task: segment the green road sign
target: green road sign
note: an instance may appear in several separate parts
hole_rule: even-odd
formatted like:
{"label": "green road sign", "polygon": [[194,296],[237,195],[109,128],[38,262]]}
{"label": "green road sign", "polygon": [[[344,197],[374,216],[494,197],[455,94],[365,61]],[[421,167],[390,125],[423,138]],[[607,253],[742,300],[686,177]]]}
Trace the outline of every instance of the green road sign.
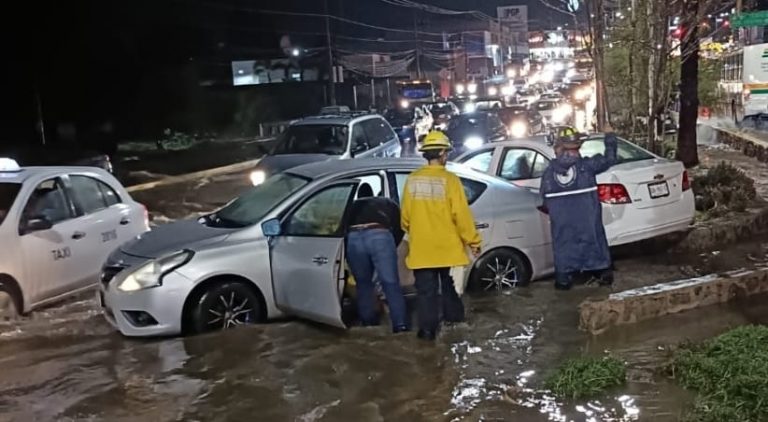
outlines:
{"label": "green road sign", "polygon": [[763,10],[765,11],[761,11],[742,13],[737,15],[733,15],[731,21],[731,26],[735,28],[750,27],[768,26],[768,10]]}

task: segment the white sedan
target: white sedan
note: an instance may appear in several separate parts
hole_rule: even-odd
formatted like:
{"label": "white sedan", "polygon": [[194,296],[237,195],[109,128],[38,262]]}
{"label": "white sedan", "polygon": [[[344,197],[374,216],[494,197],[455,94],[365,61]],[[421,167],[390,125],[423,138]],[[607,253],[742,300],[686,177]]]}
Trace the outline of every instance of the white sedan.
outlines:
{"label": "white sedan", "polygon": [[2,248],[0,255],[0,300],[0,305],[9,302],[12,306],[0,310],[0,314],[26,313],[36,308],[98,285],[101,266],[109,254],[121,244],[148,230],[147,214],[144,207],[131,199],[128,193],[112,175],[100,168],[82,167],[20,167],[12,160],[0,157],[0,244]]}
{"label": "white sedan", "polygon": [[[599,198],[603,204],[603,218],[609,243],[613,246],[634,242],[670,233],[686,230],[693,220],[695,211],[694,198],[687,172],[681,162],[665,159],[620,138],[618,144],[618,163],[605,172],[597,176]],[[542,139],[506,141],[487,145],[458,157],[457,161],[477,170],[497,176],[519,186],[538,191],[543,174],[554,154],[553,149]],[[593,135],[581,146],[581,154],[588,157],[603,152],[605,148],[602,135]]]}

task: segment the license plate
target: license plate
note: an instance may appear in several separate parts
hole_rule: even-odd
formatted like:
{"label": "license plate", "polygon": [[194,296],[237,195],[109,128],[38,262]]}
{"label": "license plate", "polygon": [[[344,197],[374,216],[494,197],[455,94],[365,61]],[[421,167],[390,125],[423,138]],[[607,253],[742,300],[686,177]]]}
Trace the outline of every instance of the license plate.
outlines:
{"label": "license plate", "polygon": [[648,187],[651,199],[654,199],[662,197],[669,196],[670,194],[668,184],[665,180],[665,182],[655,183],[649,184]]}

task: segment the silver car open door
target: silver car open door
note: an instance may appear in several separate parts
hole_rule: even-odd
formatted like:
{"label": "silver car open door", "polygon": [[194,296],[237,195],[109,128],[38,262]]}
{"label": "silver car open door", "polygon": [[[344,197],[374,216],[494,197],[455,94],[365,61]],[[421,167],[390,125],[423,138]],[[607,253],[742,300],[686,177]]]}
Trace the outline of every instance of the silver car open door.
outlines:
{"label": "silver car open door", "polygon": [[347,180],[327,185],[313,193],[295,207],[291,211],[281,222],[281,234],[273,238],[271,249],[271,262],[273,288],[276,306],[286,313],[302,317],[329,325],[346,328],[341,316],[341,296],[343,291],[345,269],[343,221],[345,213],[355,194],[359,181]]}

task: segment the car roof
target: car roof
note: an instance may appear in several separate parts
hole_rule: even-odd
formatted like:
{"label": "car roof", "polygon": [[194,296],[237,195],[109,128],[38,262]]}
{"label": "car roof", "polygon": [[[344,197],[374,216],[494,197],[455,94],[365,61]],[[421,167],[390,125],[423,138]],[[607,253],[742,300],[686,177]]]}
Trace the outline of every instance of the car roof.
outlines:
{"label": "car roof", "polygon": [[333,114],[313,116],[306,117],[292,122],[290,126],[307,125],[347,125],[351,123],[376,117],[381,117],[376,114],[364,113],[355,113],[354,112],[347,114]]}
{"label": "car roof", "polygon": [[101,170],[93,167],[75,166],[32,166],[28,167],[21,167],[19,171],[4,172],[0,171],[0,183],[23,183],[27,180],[38,177],[51,177],[66,173],[89,172],[98,174]]}
{"label": "car roof", "polygon": [[[393,170],[414,170],[426,165],[426,161],[422,158],[415,158],[367,158],[344,160],[329,160],[307,164],[295,167],[285,171],[287,173],[311,179],[318,179],[337,174],[352,173],[368,171]],[[482,180],[488,183],[493,183],[496,179],[483,173],[477,172],[469,168],[457,163],[449,162],[446,167],[450,170],[463,175],[470,175],[474,178]]]}

